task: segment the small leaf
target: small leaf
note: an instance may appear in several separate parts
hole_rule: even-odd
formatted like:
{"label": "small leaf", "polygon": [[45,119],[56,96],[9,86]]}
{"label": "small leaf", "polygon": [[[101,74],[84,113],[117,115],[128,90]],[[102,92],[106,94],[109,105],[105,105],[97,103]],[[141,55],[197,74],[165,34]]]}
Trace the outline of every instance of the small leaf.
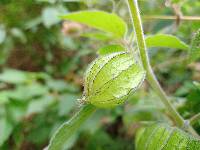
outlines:
{"label": "small leaf", "polygon": [[46,2],[54,4],[57,0],[36,0],[39,2]]}
{"label": "small leaf", "polygon": [[25,103],[22,101],[20,101],[12,99],[12,100],[9,101],[9,103],[7,103],[6,110],[9,115],[9,120],[13,122],[11,123],[18,123],[23,120],[23,119],[25,116],[25,114],[27,110],[27,103]]}
{"label": "small leaf", "polygon": [[20,71],[12,69],[5,69],[0,75],[0,81],[9,83],[14,84],[23,83],[27,81],[27,74],[26,76],[25,72]]}
{"label": "small leaf", "polygon": [[7,68],[3,70],[0,74],[0,82],[4,82],[12,84],[21,84],[31,82],[36,80],[37,79],[47,79],[50,77],[46,74],[41,72],[36,72],[38,73],[24,71],[12,69],[10,69]]}
{"label": "small leaf", "polygon": [[17,86],[15,90],[13,90],[13,91],[10,95],[11,98],[18,100],[27,100],[32,98],[35,97],[41,96],[47,94],[48,90],[46,86],[43,85],[36,82],[31,82],[30,84],[20,85]]}
{"label": "small leaf", "polygon": [[57,9],[53,8],[48,8],[50,7],[46,8],[45,8],[42,13],[43,22],[46,27],[48,28],[55,24],[59,22],[59,16],[58,18],[59,13],[58,13]]}
{"label": "small leaf", "polygon": [[66,92],[66,91],[74,93],[74,92],[78,92],[78,87],[72,84],[65,82],[62,80],[55,80],[49,79],[47,83],[47,85],[51,90],[59,92]]}
{"label": "small leaf", "polygon": [[4,28],[0,26],[0,44],[3,43],[6,37],[6,32]]}
{"label": "small leaf", "polygon": [[173,4],[177,5],[181,5],[180,6],[187,2],[187,0],[171,0],[171,4],[173,5]]}
{"label": "small leaf", "polygon": [[46,7],[42,12],[42,16],[43,24],[48,28],[49,28],[55,24],[56,24],[60,21],[59,14],[61,13],[65,13],[66,11],[64,7],[56,8],[58,7]]}
{"label": "small leaf", "polygon": [[196,81],[194,81],[193,83],[200,91],[200,83]]}
{"label": "small leaf", "polygon": [[26,43],[27,41],[26,36],[22,30],[18,28],[12,28],[11,31],[10,31],[13,36],[14,37],[18,38],[22,43]]}
{"label": "small leaf", "polygon": [[42,21],[42,17],[38,17],[33,19],[32,19],[24,23],[25,30],[26,29],[33,29],[31,30],[35,29],[35,27],[39,25],[43,20]]}
{"label": "small leaf", "polygon": [[30,116],[29,115],[38,113],[42,112],[47,109],[49,105],[53,104],[54,100],[52,96],[50,95],[45,95],[40,98],[34,99],[33,97],[32,101],[29,102],[27,109],[26,116]]}
{"label": "small leaf", "polygon": [[108,32],[117,37],[117,38],[121,38],[125,36],[127,28],[126,24],[120,17],[113,13],[109,13],[102,11],[78,11],[80,12],[71,13],[61,16],[62,19],[65,19],[78,22],[89,26],[103,31]]}
{"label": "small leaf", "polygon": [[0,118],[0,135],[1,133],[0,140],[0,148],[2,146],[4,142],[8,139],[12,131],[13,127],[13,126],[6,118],[2,118],[1,120]]}
{"label": "small leaf", "polygon": [[78,101],[76,101],[78,97],[76,96],[78,95],[72,94],[66,93],[68,94],[62,94],[64,95],[60,96],[59,111],[60,112],[58,112],[60,116],[63,116],[69,113],[74,107],[75,105],[76,107],[77,102]]}
{"label": "small leaf", "polygon": [[78,129],[83,123],[96,109],[94,106],[90,105],[85,105],[76,115],[67,122],[64,123],[55,133],[52,138],[48,147],[48,150],[63,150],[66,143],[72,137],[74,132],[78,130]]}
{"label": "small leaf", "polygon": [[185,132],[175,127],[171,127],[165,124],[157,123],[156,125],[156,123],[140,130],[136,137],[136,149],[139,150],[147,150],[145,149],[152,150],[158,150],[162,149],[169,150],[175,149],[179,150],[184,149],[191,150],[195,150],[200,149],[200,140]]}
{"label": "small leaf", "polygon": [[199,29],[192,40],[190,49],[189,56],[190,62],[195,61],[200,58],[200,29]]}
{"label": "small leaf", "polygon": [[189,46],[175,36],[166,34],[158,34],[154,35],[146,37],[146,39],[145,40],[148,48],[153,47],[161,47],[174,48],[186,50],[189,49]]}
{"label": "small leaf", "polygon": [[125,51],[125,48],[121,45],[114,44],[112,45],[108,45],[103,47],[98,50],[98,54],[101,55],[110,54],[116,52],[120,52]]}

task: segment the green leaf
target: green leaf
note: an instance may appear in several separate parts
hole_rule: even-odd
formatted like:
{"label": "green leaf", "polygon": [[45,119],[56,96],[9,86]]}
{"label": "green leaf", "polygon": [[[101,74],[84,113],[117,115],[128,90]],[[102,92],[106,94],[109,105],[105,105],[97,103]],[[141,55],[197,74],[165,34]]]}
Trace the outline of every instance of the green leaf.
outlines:
{"label": "green leaf", "polygon": [[39,2],[48,2],[53,4],[58,0],[36,0]]}
{"label": "green leaf", "polygon": [[55,102],[53,96],[49,95],[45,95],[41,97],[42,98],[32,99],[32,101],[28,104],[27,113],[26,111],[26,116],[33,114],[39,113],[45,111],[43,110],[47,110],[48,106],[54,103]]}
{"label": "green leaf", "polygon": [[48,80],[47,84],[48,88],[49,88],[54,91],[61,92],[67,92],[65,91],[69,92],[73,92],[72,93],[74,92],[78,92],[78,87],[72,84],[65,82],[62,80],[55,80],[49,79],[51,80]]}
{"label": "green leaf", "polygon": [[189,49],[189,46],[175,36],[167,34],[158,34],[154,35],[146,37],[146,39],[145,40],[148,48],[153,47],[161,47],[174,48],[186,50]]}
{"label": "green leaf", "polygon": [[47,8],[43,9],[42,13],[42,17],[43,23],[45,26],[45,27],[49,28],[55,24],[56,24],[60,21],[59,14],[62,13],[66,13],[66,11],[64,7],[57,7],[59,8],[55,7],[45,7]]}
{"label": "green leaf", "polygon": [[77,95],[73,94],[72,94],[66,93],[68,94],[62,94],[64,95],[60,96],[59,111],[60,112],[58,112],[60,116],[63,116],[69,113],[74,107],[75,105],[76,107],[77,97],[78,99]]}
{"label": "green leaf", "polygon": [[9,83],[14,84],[23,83],[27,81],[27,76],[24,72],[12,69],[7,69],[3,71],[0,75],[0,81]]}
{"label": "green leaf", "polygon": [[5,91],[1,91],[0,94],[0,105],[4,104],[9,102],[9,97],[12,92],[11,90],[7,90]]}
{"label": "green leaf", "polygon": [[192,40],[190,49],[189,54],[189,58],[190,62],[195,61],[200,58],[200,29],[199,29]]}
{"label": "green leaf", "polygon": [[87,33],[89,32],[81,34],[82,37],[91,38],[91,40],[96,40],[107,41],[112,39],[112,36],[109,34],[104,33],[97,31],[99,32],[91,32]]}
{"label": "green leaf", "polygon": [[27,42],[26,36],[22,30],[18,28],[12,28],[11,31],[10,31],[13,36],[14,37],[18,38],[23,44]]}
{"label": "green leaf", "polygon": [[177,4],[184,3],[187,1],[185,0],[171,0],[172,5],[173,4]]}
{"label": "green leaf", "polygon": [[98,50],[98,54],[100,55],[104,55],[116,52],[120,52],[125,51],[125,48],[121,45],[114,44],[112,45],[108,45],[103,47]]}
{"label": "green leaf", "polygon": [[5,29],[1,26],[0,27],[0,44],[3,43],[6,37],[6,33]]}
{"label": "green leaf", "polygon": [[55,24],[59,22],[59,16],[58,18],[59,13],[58,13],[57,9],[48,7],[49,8],[45,8],[42,13],[42,17],[44,25],[48,28]]}
{"label": "green leaf", "polygon": [[11,98],[18,100],[26,100],[30,99],[34,97],[36,97],[44,95],[48,93],[48,88],[45,86],[36,82],[32,82],[31,84],[20,85],[14,90],[13,91],[10,95]]}
{"label": "green leaf", "polygon": [[123,38],[125,35],[127,30],[127,26],[126,24],[120,17],[113,13],[109,13],[102,11],[78,11],[80,12],[71,13],[61,16],[62,19],[65,19],[78,22],[100,30],[110,33],[116,37],[119,38]]}
{"label": "green leaf", "polygon": [[193,83],[200,91],[200,83],[196,81],[194,81]]}
{"label": "green leaf", "polygon": [[118,144],[120,144],[121,147],[122,145],[122,143],[116,143],[116,139],[112,138],[109,134],[102,130],[97,131],[94,135],[93,133],[93,135],[89,140],[87,146],[87,148],[85,149],[92,150],[102,150],[107,149],[104,147],[109,147],[109,150],[120,149]]}
{"label": "green leaf", "polygon": [[9,115],[9,120],[10,120],[14,123],[18,123],[23,120],[23,119],[25,116],[25,114],[27,110],[27,103],[21,102],[23,101],[11,100],[6,106],[7,112]]}
{"label": "green leaf", "polygon": [[147,150],[145,149],[152,150],[158,150],[162,149],[169,150],[175,149],[179,150],[181,149],[194,150],[200,149],[200,140],[185,132],[175,127],[171,127],[165,124],[156,123],[144,128],[146,129],[143,128],[140,130],[136,137],[136,149],[139,150]]}
{"label": "green leaf", "polygon": [[37,26],[42,22],[42,17],[41,16],[36,18],[35,18],[28,21],[24,23],[24,25],[25,29],[33,29]]}
{"label": "green leaf", "polygon": [[12,84],[21,84],[31,82],[37,79],[47,79],[50,77],[47,74],[38,72],[36,73],[32,72],[28,72],[19,70],[11,69],[4,69],[3,72],[0,73],[0,81],[3,82],[9,83]]}
{"label": "green leaf", "polygon": [[76,132],[83,123],[96,109],[94,106],[90,105],[85,105],[81,110],[68,121],[63,124],[55,133],[50,141],[50,143],[48,147],[48,150],[63,150],[66,142],[73,136],[74,132]]}
{"label": "green leaf", "polygon": [[75,134],[71,136],[67,142],[66,142],[64,146],[64,150],[70,150],[72,148],[79,137],[78,134]]}
{"label": "green leaf", "polygon": [[13,127],[11,123],[5,118],[1,118],[0,121],[0,135],[1,133],[0,140],[0,146],[2,146],[2,145],[9,137],[12,131]]}

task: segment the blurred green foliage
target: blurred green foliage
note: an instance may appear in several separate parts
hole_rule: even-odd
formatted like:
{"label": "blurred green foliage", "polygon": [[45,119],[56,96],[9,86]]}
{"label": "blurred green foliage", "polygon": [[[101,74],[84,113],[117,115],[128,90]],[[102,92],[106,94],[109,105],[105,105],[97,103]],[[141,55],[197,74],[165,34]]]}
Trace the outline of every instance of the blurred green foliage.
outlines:
{"label": "blurred green foliage", "polygon": [[[18,1],[10,0],[0,0],[0,67],[1,71],[0,76],[0,149],[5,150],[13,149],[16,150],[38,150],[46,147],[51,136],[56,129],[65,121],[71,117],[78,108],[77,99],[81,97],[84,71],[87,66],[95,57],[96,51],[106,44],[115,45],[115,41],[111,41],[110,36],[103,33],[72,22],[62,22],[58,16],[70,12],[79,10],[98,9],[116,13],[120,16],[131,26],[129,21],[126,3],[122,0],[104,0],[100,1],[96,0],[22,0]],[[159,121],[167,122],[170,120],[164,114],[164,108],[155,94],[149,87],[146,82],[137,93],[130,97],[127,104],[111,110],[99,110],[84,124],[77,134],[72,137],[66,145],[66,149],[111,150],[133,149],[134,145],[134,137],[136,129],[140,124],[140,122],[160,120]],[[174,104],[185,118],[189,118],[200,111],[200,88],[192,81],[200,81],[200,63],[198,60],[192,63],[188,64],[187,57],[188,53],[185,49],[164,48],[149,48],[149,52],[151,59],[151,63],[161,84],[165,90],[172,98]],[[174,20],[150,19],[143,19],[144,27],[146,35],[159,34],[172,34],[178,37],[189,45],[194,34],[200,27],[200,21],[182,21],[178,23]],[[142,15],[148,16],[157,15],[174,15],[173,9],[161,0],[154,0],[150,1],[139,1]],[[174,0],[173,2],[181,6],[182,15],[193,16],[200,14],[200,4],[199,0],[185,1]],[[194,126],[200,134],[200,121]]]}

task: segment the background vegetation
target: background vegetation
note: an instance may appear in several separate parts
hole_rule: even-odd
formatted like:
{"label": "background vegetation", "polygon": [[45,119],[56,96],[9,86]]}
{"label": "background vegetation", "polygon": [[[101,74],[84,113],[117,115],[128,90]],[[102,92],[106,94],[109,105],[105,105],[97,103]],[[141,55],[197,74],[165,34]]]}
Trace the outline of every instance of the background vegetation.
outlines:
{"label": "background vegetation", "polygon": [[[76,100],[81,97],[84,72],[87,66],[96,56],[97,50],[107,43],[112,44],[109,36],[103,33],[74,22],[61,21],[57,15],[79,10],[98,9],[116,13],[124,19],[131,26],[125,1],[121,0],[86,0],[82,1],[62,0],[22,0],[18,1],[10,0],[0,0],[0,67],[1,71],[0,76],[0,149],[5,150],[13,149],[16,150],[35,150],[43,149],[47,144],[54,131],[65,121],[70,118],[79,107]],[[168,118],[163,115],[164,107],[154,92],[149,89],[149,84],[145,83],[134,95],[130,97],[128,103],[114,109],[98,110],[66,144],[66,149],[111,150],[133,149],[134,145],[134,137],[136,129],[141,122],[158,120],[166,122]],[[200,111],[200,87],[196,86],[192,81],[200,81],[200,62],[188,63],[187,59],[188,55],[188,51],[183,49],[155,48],[150,48],[149,52],[151,59],[151,63],[161,84],[169,95],[171,95],[174,104],[184,118],[189,118]],[[197,0],[187,0],[183,1],[173,0],[177,7],[170,5],[169,1],[157,0],[148,1],[142,0],[139,2],[143,19],[144,28],[146,36],[158,33],[165,33],[175,35],[189,45],[194,34],[200,27],[200,20],[193,19],[200,13],[200,2]],[[194,16],[187,20],[178,18],[179,15],[186,16]],[[195,129],[200,133],[200,121],[195,125]],[[171,20],[162,16],[176,16]]]}

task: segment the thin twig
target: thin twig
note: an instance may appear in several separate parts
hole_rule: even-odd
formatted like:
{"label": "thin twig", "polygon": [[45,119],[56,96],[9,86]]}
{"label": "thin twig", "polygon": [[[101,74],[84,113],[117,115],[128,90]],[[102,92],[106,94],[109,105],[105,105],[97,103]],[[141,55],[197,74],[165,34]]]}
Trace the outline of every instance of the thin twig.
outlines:
{"label": "thin twig", "polygon": [[181,18],[183,15],[181,11],[181,4],[179,3],[174,3],[170,1],[172,0],[166,0],[166,3],[168,3],[168,6],[171,7],[171,8],[173,11],[176,17],[176,26],[180,25],[181,19]]}
{"label": "thin twig", "polygon": [[200,120],[200,113],[197,114],[193,116],[193,117],[189,119],[191,125],[195,124],[196,122]]}
{"label": "thin twig", "polygon": [[[143,16],[142,18],[146,20],[150,20],[153,19],[158,20],[156,19],[161,20],[177,20],[177,16],[167,16],[153,15],[149,15],[147,16]],[[200,21],[200,16],[182,16],[180,19],[180,20],[185,21]]]}

